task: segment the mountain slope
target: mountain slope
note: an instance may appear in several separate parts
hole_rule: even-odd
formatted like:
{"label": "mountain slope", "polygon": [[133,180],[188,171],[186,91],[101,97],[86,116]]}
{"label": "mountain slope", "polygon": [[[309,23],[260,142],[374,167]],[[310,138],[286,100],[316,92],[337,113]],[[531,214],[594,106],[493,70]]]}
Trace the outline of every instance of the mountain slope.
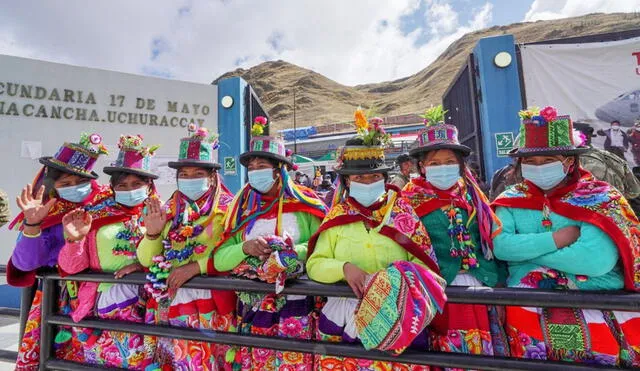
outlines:
{"label": "mountain slope", "polygon": [[359,105],[368,106],[373,104],[380,115],[385,116],[416,112],[421,112],[430,105],[439,103],[445,90],[480,38],[513,33],[517,43],[526,43],[554,39],[630,30],[640,28],[640,16],[634,13],[618,13],[614,14],[593,14],[579,17],[548,21],[517,23],[506,26],[497,26],[467,34],[449,46],[434,62],[415,74],[398,80],[350,87],[338,83],[310,70],[282,61],[266,62],[249,69],[239,69],[224,74],[217,79],[240,75],[251,84],[267,108],[276,129],[293,127],[293,91],[296,91],[296,120],[298,127],[351,120],[354,108]]}

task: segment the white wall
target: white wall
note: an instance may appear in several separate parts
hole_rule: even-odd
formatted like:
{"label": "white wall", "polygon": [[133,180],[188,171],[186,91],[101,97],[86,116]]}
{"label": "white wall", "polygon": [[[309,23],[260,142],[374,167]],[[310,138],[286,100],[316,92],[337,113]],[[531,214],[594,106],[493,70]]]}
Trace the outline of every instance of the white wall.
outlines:
{"label": "white wall", "polygon": [[[37,156],[54,155],[64,141],[77,142],[81,132],[99,133],[111,152],[110,156],[99,161],[94,169],[100,176],[99,181],[107,184],[108,178],[101,170],[117,156],[116,144],[120,134],[142,134],[146,144],[161,144],[153,163],[163,176],[157,184],[163,198],[167,199],[175,188],[174,172],[166,166],[167,161],[176,159],[179,146],[179,138],[187,135],[186,123],[193,122],[202,124],[217,133],[217,86],[198,84],[65,65],[0,55],[0,171],[0,185],[10,196],[12,217],[19,212],[14,200],[21,188],[31,181],[40,167]],[[0,263],[5,263],[9,259],[17,232],[9,231],[5,226],[0,229]],[[63,118],[36,117],[39,110],[49,116],[59,106]],[[139,114],[146,114],[147,124],[141,125]],[[178,103],[174,112],[170,111],[169,101]],[[9,96],[15,92],[13,83],[21,85],[16,96]],[[86,109],[86,117],[77,114],[77,109]],[[129,123],[129,115],[137,117],[137,123]],[[150,125],[151,115],[156,116],[156,125]],[[31,85],[31,99],[26,96]],[[87,102],[90,92],[94,99]],[[27,86],[22,97],[22,85]],[[64,112],[72,119],[64,118]],[[124,96],[122,102],[118,96]],[[67,95],[65,103],[65,88]]]}

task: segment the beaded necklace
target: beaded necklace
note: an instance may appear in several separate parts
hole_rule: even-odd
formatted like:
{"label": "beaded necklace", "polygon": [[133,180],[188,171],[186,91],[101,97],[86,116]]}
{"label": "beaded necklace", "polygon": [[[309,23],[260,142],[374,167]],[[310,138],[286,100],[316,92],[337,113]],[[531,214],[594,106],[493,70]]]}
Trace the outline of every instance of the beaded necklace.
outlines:
{"label": "beaded necklace", "polygon": [[[179,263],[189,260],[193,254],[201,254],[206,250],[207,246],[194,240],[206,229],[201,225],[195,223],[201,216],[206,215],[212,210],[212,198],[213,192],[211,192],[201,208],[197,203],[184,197],[176,202],[177,214],[165,239],[162,240],[163,249],[163,253],[155,256],[152,259],[153,264],[149,267],[150,272],[146,277],[149,282],[145,285],[145,289],[157,300],[168,298],[168,294],[166,281],[173,266],[172,261]],[[173,248],[174,243],[184,243],[184,246],[180,249]],[[179,208],[181,203],[184,203],[184,207]]]}
{"label": "beaded necklace", "polygon": [[[443,211],[450,221],[448,231],[451,241],[450,256],[456,258],[461,257],[462,259],[461,265],[464,270],[480,267],[474,250],[475,245],[472,239],[468,228],[472,220],[471,216],[465,225],[463,222],[461,209],[453,204],[452,202],[449,208]],[[470,195],[466,193],[467,202],[471,202]]]}
{"label": "beaded necklace", "polygon": [[113,255],[120,256],[124,256],[129,259],[136,259],[136,248],[142,238],[143,234],[140,228],[140,224],[137,215],[133,215],[130,220],[123,222],[123,227],[116,235],[116,246],[112,249]]}

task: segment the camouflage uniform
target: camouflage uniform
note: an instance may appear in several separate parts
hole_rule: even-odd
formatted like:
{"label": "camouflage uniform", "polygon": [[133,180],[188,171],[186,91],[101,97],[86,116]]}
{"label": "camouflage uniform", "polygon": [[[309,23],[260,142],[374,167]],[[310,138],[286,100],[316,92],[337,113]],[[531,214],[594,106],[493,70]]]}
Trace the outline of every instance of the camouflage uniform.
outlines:
{"label": "camouflage uniform", "polygon": [[594,147],[592,150],[580,156],[580,161],[582,166],[593,174],[597,179],[605,181],[619,190],[629,200],[636,198],[640,195],[640,183],[629,167],[626,161],[609,152]]}
{"label": "camouflage uniform", "polygon": [[7,194],[2,190],[0,190],[0,227],[9,222],[10,215],[9,202]]}

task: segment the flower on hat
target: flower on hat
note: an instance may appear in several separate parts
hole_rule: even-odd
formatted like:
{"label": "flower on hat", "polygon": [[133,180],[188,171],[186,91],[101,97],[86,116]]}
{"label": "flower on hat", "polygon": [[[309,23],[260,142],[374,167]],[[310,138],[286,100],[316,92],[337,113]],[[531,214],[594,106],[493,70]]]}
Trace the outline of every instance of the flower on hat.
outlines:
{"label": "flower on hat", "polygon": [[357,137],[361,138],[366,146],[370,146],[387,145],[391,143],[391,139],[390,135],[386,133],[384,129],[381,125],[383,123],[383,119],[378,117],[372,117],[367,120],[367,116],[373,116],[373,108],[370,109],[368,115],[365,114],[362,108],[358,107],[354,114],[354,125],[356,129]]}
{"label": "flower on hat", "polygon": [[537,107],[533,106],[528,108],[524,110],[519,111],[518,115],[519,115],[522,120],[526,120],[531,119],[535,116],[539,115],[541,110]]}
{"label": "flower on hat", "polygon": [[251,135],[254,136],[259,136],[263,134],[267,125],[267,121],[266,117],[262,116],[257,116],[254,120],[254,122],[251,129]]}
{"label": "flower on hat", "polygon": [[441,105],[434,106],[426,110],[424,114],[419,116],[424,119],[425,126],[431,126],[440,124],[444,123],[445,119],[445,114],[449,111],[444,109],[443,104],[439,104]]}
{"label": "flower on hat", "polygon": [[102,154],[109,154],[107,149],[102,143],[102,138],[99,134],[95,133],[90,135],[86,133],[81,133],[80,140],[78,144],[83,147],[95,153]]}
{"label": "flower on hat", "polygon": [[155,145],[148,147],[143,146],[143,140],[142,135],[138,134],[136,135],[121,135],[118,142],[118,147],[121,149],[127,148],[138,152],[141,156],[145,157],[154,154],[156,150],[161,146]]}
{"label": "flower on hat", "polygon": [[254,119],[254,123],[261,124],[259,125],[265,126],[267,125],[267,121],[266,117],[262,116],[258,116]]}
{"label": "flower on hat", "polygon": [[546,122],[550,122],[554,121],[557,117],[557,111],[554,107],[548,106],[546,107],[540,111],[540,115]]}
{"label": "flower on hat", "polygon": [[573,137],[574,145],[579,147],[585,145],[587,141],[586,135],[582,132],[576,129],[573,129]]}

